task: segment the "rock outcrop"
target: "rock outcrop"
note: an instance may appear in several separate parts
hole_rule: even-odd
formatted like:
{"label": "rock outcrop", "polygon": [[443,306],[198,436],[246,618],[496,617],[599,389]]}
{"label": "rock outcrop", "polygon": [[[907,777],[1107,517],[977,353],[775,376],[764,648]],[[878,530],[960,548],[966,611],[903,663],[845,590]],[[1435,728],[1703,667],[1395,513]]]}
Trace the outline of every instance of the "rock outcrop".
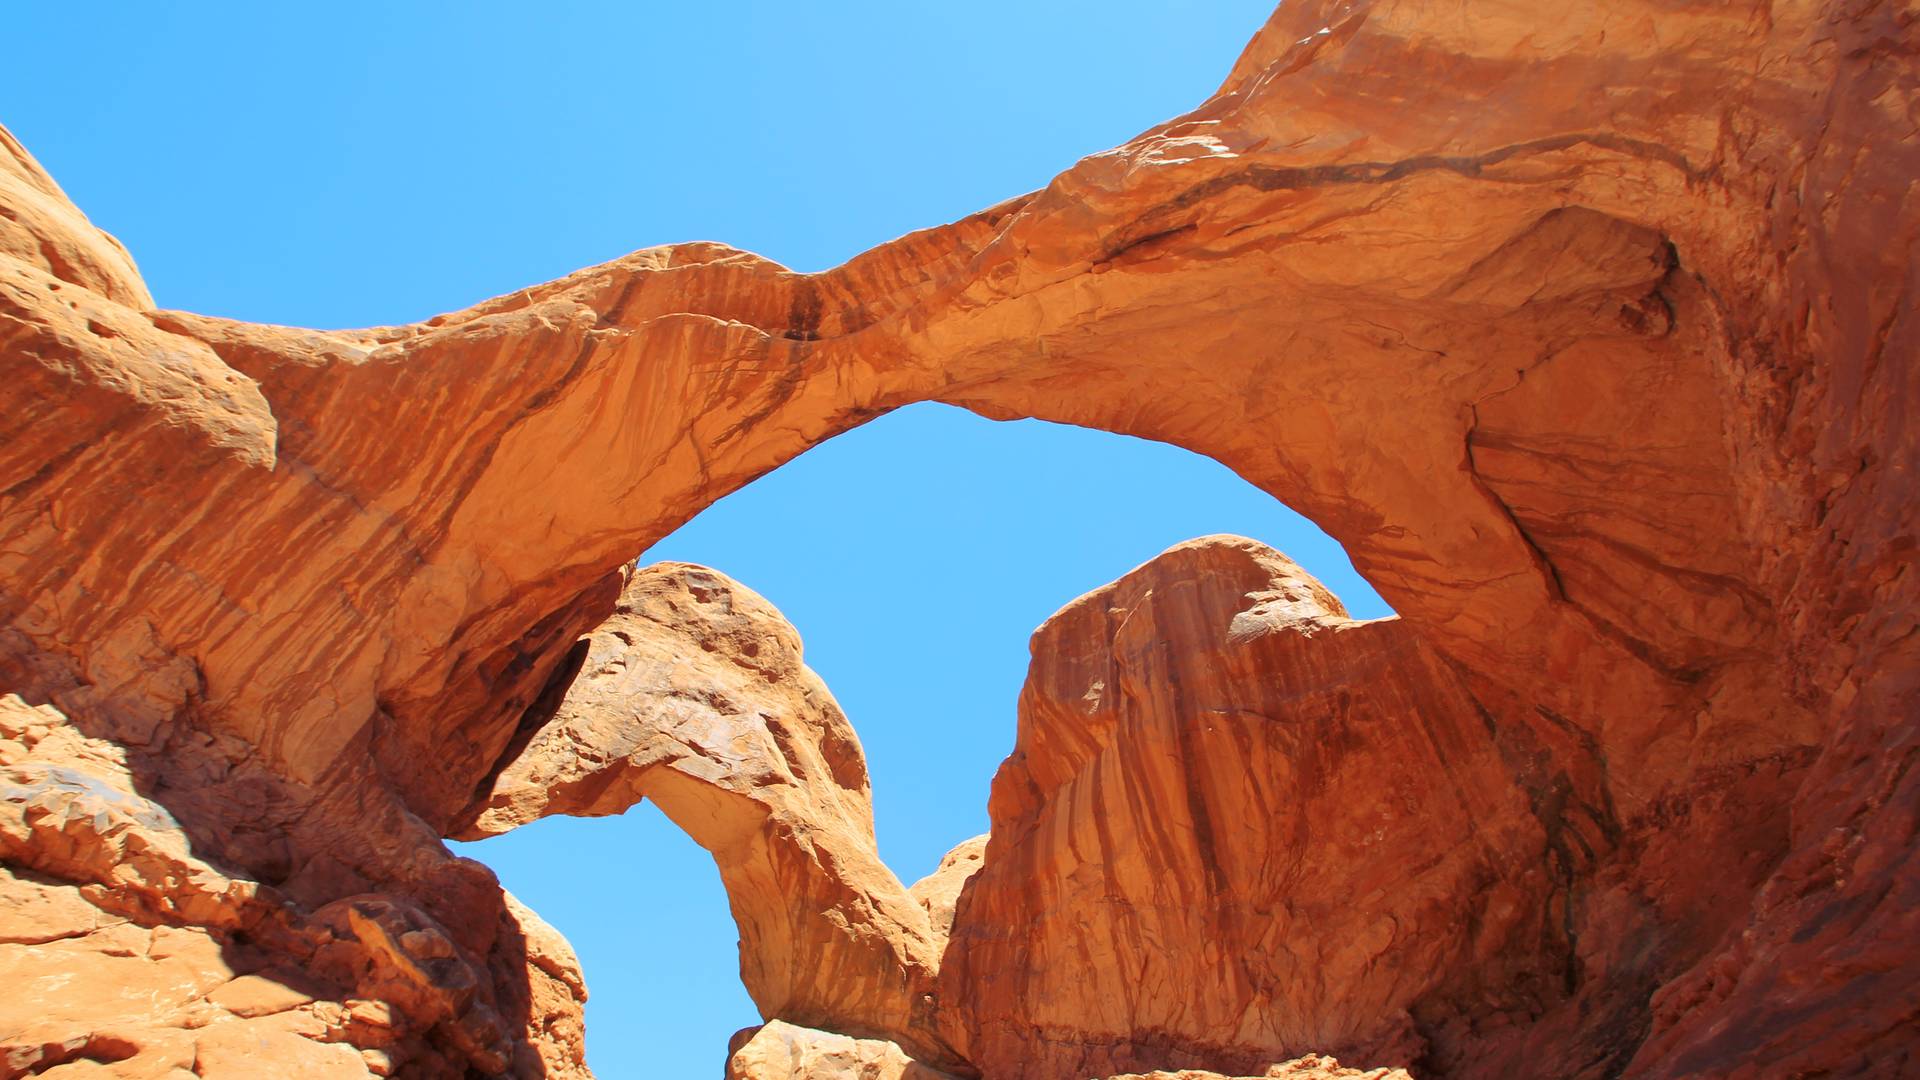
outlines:
{"label": "rock outcrop", "polygon": [[1424,1037],[1445,1042],[1559,1006],[1579,972],[1568,890],[1577,866],[1618,839],[1610,808],[1585,805],[1533,759],[1539,749],[1525,733],[1503,732],[1455,671],[1396,619],[1356,623],[1320,584],[1278,553],[1246,539],[1219,537],[1184,544],[1062,610],[1035,634],[1014,752],[994,780],[985,863],[961,894],[940,979],[941,1018],[953,1043],[986,1075],[1017,1080],[1100,1075],[1184,1064],[1250,1073],[1316,1045],[1369,1061],[1406,1062],[1431,1058]]}
{"label": "rock outcrop", "polygon": [[934,872],[911,886],[908,893],[927,913],[929,928],[936,942],[943,946],[950,935],[959,896],[971,879],[982,867],[988,840],[984,835],[962,842],[944,856]]}
{"label": "rock outcrop", "polygon": [[913,1043],[913,987],[928,982],[939,953],[925,913],[878,856],[866,762],[852,727],[820,680],[802,664],[800,636],[765,600],[714,570],[666,562],[639,571],[628,583],[613,614],[576,646],[577,658],[556,682],[552,704],[530,711],[527,743],[496,780],[465,837],[493,835],[548,814],[613,815],[649,799],[715,857],[741,933],[741,971],[747,989],[764,1015],[856,1034],[881,1034]]}
{"label": "rock outcrop", "polygon": [[[1342,1067],[1335,1058],[1311,1055],[1272,1066],[1258,1075],[1259,1080],[1410,1080],[1409,1073],[1400,1069],[1358,1069]],[[1109,1080],[1234,1080],[1215,1073],[1192,1070],[1181,1070],[1177,1072],[1158,1071],[1151,1073],[1113,1077]],[[1237,1080],[1256,1080],[1251,1077]]]}
{"label": "rock outcrop", "polygon": [[[134,267],[9,135],[0,148],[0,685],[36,717],[8,739],[6,908],[30,924],[10,972],[111,962],[154,1003],[142,1016],[41,990],[49,1028],[8,1019],[7,1068],[180,1055],[189,1031],[202,1072],[245,1073],[223,1033],[271,1021],[341,1068],[580,1074],[579,975],[549,932],[524,924],[485,869],[445,853],[523,758],[580,639],[616,610],[623,564],[707,504],[818,442],[895,406],[926,399],[1161,439],[1210,455],[1326,527],[1402,617],[1397,624],[1268,629],[1213,656],[1154,656],[1092,612],[1062,617],[1145,695],[1069,715],[1056,695],[1092,685],[1072,657],[1039,656],[1029,707],[1054,716],[996,785],[994,833],[937,958],[899,1038],[938,1036],[961,1058],[1014,1052],[1010,1018],[1036,995],[981,973],[1001,943],[974,935],[969,913],[1035,910],[1022,888],[1099,889],[1062,873],[1100,816],[1034,801],[1044,785],[1124,814],[1097,776],[1152,784],[1193,834],[1137,837],[1202,877],[1165,883],[1232,942],[1256,920],[1212,886],[1283,895],[1255,841],[1356,892],[1285,892],[1301,937],[1189,987],[1191,1012],[1119,998],[1047,1030],[1125,1035],[1128,1055],[1218,1038],[1233,1001],[1292,1003],[1236,1022],[1214,1069],[1300,1037],[1415,1054],[1423,1076],[1898,1075],[1916,1070],[1920,921],[1920,576],[1914,573],[1920,325],[1915,293],[1920,76],[1912,0],[1528,5],[1441,0],[1313,0],[1281,6],[1211,99],[1027,195],[809,276],[713,243],[652,249],[413,326],[318,332],[155,311]],[[1199,678],[1207,707],[1276,705],[1228,662],[1267,653],[1303,678],[1382,672],[1316,723],[1413,803],[1255,788],[1304,774],[1285,731],[1228,769],[1159,674]],[[1346,813],[1366,808],[1446,847],[1393,874]],[[887,938],[867,955],[915,957],[935,906],[882,886]],[[1127,596],[1113,598],[1194,642],[1234,603]],[[1102,948],[1137,956],[1122,912],[1188,925],[1124,882]],[[1167,971],[1105,971],[1109,983],[1173,985],[1197,961],[1188,938],[1158,942]],[[1457,888],[1516,902],[1466,926],[1420,923],[1462,910]],[[1046,921],[999,930],[1048,948],[1091,939]],[[1133,760],[1089,740],[1125,731],[1174,758]],[[1269,803],[1341,850],[1295,850]],[[891,987],[834,1004],[858,1012],[900,1018]],[[1248,980],[1343,973],[1322,995]],[[357,1001],[404,1035],[333,1022]],[[1420,964],[1362,963],[1383,936]],[[760,761],[834,760],[826,742]],[[846,777],[819,790],[858,811]],[[1411,787],[1417,768],[1459,790]],[[730,800],[708,777],[692,802]]]}
{"label": "rock outcrop", "polygon": [[[471,1065],[495,1074],[586,1076],[578,1018],[585,993],[572,951],[551,928],[494,886],[469,862],[462,866],[471,882],[456,911],[463,921],[456,932],[416,904],[379,895],[349,896],[307,912],[269,885],[230,875],[194,856],[189,838],[165,807],[139,793],[119,745],[81,735],[65,716],[0,696],[0,972],[10,990],[0,1001],[0,1073],[12,1077],[92,1064],[99,1075],[120,1077],[294,1075],[316,1078],[386,1076],[403,1065],[420,1074],[456,1074]],[[527,972],[477,970],[469,960],[476,933],[514,939]],[[543,1043],[511,1038],[507,1015],[549,1035]],[[419,856],[455,862],[435,843]]]}
{"label": "rock outcrop", "polygon": [[[729,1059],[725,1080],[958,1080],[951,1075],[933,1070],[903,1054],[892,1042],[856,1039],[775,1021],[738,1034]],[[1253,1076],[1236,1078],[1199,1070],[1162,1071],[1114,1076],[1106,1080],[1412,1080],[1407,1072],[1399,1069],[1358,1069],[1342,1067],[1335,1058],[1312,1055],[1271,1066]]]}
{"label": "rock outcrop", "polygon": [[1582,970],[1572,892],[1577,871],[1622,839],[1612,807],[1584,804],[1527,731],[1503,731],[1459,674],[1397,619],[1356,623],[1320,584],[1277,552],[1244,538],[1214,537],[1183,544],[1062,611],[1036,634],[1015,752],[994,782],[991,835],[960,844],[931,876],[906,890],[877,857],[866,766],[850,724],[802,661],[799,635],[761,598],[712,570],[668,562],[639,571],[524,722],[527,735],[477,808],[468,836],[490,835],[548,814],[611,815],[650,798],[716,857],[740,929],[742,978],[763,1014],[787,1021],[764,1029],[734,1069],[759,1076],[788,1061],[795,1077],[943,1067],[1009,1080],[1086,1076],[1194,1062],[1253,1072],[1306,1046],[1336,1047],[1367,1060],[1447,1060],[1493,1054],[1490,1031],[1555,1013],[1616,1011],[1635,984],[1616,977],[1574,994]]}
{"label": "rock outcrop", "polygon": [[729,1054],[725,1080],[959,1080],[950,1074],[941,1072],[909,1057],[896,1043],[887,1040],[855,1039],[841,1034],[800,1027],[779,1020],[739,1033]]}

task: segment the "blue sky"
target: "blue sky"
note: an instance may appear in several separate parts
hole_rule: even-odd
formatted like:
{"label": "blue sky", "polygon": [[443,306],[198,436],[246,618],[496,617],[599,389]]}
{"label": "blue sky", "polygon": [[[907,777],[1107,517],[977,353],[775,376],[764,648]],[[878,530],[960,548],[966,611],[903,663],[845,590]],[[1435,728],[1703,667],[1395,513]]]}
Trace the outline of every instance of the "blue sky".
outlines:
{"label": "blue sky", "polygon": [[[36,5],[9,12],[10,60],[0,71],[0,115],[87,212],[131,247],[160,305],[261,321],[336,328],[416,320],[659,242],[717,238],[807,270],[1040,186],[1061,170],[1203,100],[1271,9],[1270,0],[891,4],[416,3],[121,5],[111,20],[89,5]],[[717,504],[646,555],[712,564],[768,597],[801,629],[809,657],[850,715],[870,755],[882,856],[910,883],[955,842],[984,831],[987,782],[1011,745],[1029,634],[1060,605],[1188,537],[1219,531],[1255,536],[1295,556],[1365,618],[1387,610],[1325,535],[1217,464],[1172,447],[1030,421],[1002,424],[926,404],[889,415],[821,447]],[[759,1018],[738,983],[734,931],[712,862],[649,806],[614,820],[551,820],[460,851],[493,865],[505,884],[569,936],[586,966],[590,1062],[604,1078],[717,1076],[728,1035]]]}

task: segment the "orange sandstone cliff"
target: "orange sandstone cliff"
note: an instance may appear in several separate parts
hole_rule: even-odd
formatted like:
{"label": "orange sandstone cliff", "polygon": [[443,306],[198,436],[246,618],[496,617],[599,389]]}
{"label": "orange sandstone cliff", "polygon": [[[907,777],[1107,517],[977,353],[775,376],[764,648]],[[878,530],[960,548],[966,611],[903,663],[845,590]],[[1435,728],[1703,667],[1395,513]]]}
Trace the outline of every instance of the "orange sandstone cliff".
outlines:
{"label": "orange sandstone cliff", "polygon": [[[652,249],[413,326],[314,332],[156,310],[127,252],[88,224],[22,146],[0,132],[0,964],[0,1075],[248,1075],[583,1076],[580,967],[562,939],[440,840],[653,798],[717,857],[743,934],[742,976],[770,1023],[731,1048],[733,1075],[1067,1077],[1179,1070],[1340,1076],[1318,1053],[1423,1077],[1920,1076],[1920,580],[1914,569],[1920,171],[1920,9],[1910,0],[1529,5],[1451,0],[1306,0],[1281,6],[1210,99],[1029,194],[810,276],[713,243]],[[909,890],[877,860],[859,744],[779,616],[744,588],[699,567],[621,568],[700,508],[817,443],[894,407],[924,399],[1141,435],[1209,454],[1329,530],[1400,616],[1361,624],[1280,554],[1228,537],[1185,544],[1065,609],[1037,633],[1016,751],[993,784],[991,835]]]}

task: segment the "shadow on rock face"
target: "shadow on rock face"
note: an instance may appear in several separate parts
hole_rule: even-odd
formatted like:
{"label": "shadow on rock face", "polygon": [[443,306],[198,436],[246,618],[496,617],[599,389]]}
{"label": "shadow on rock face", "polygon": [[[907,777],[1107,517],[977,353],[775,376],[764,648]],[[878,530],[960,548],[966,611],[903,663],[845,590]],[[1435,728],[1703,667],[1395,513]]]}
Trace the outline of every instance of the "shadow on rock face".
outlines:
{"label": "shadow on rock face", "polygon": [[[1018,198],[806,276],[716,243],[651,249],[412,326],[322,332],[155,311],[135,268],[8,134],[0,144],[0,691],[7,969],[43,1006],[9,994],[8,1070],[64,1061],[244,1072],[260,1051],[301,1072],[581,1072],[576,969],[440,836],[523,812],[594,812],[647,795],[716,853],[741,920],[747,984],[772,1017],[896,1037],[939,1063],[1106,1062],[1354,1045],[1416,1054],[1432,1076],[1868,1074],[1915,1060],[1920,577],[1914,565],[1920,336],[1910,4],[1577,2],[1545,19],[1413,0],[1283,4],[1212,99]],[[925,400],[1154,438],[1209,455],[1326,528],[1402,619],[1355,626],[1262,554],[1211,544],[1209,570],[1278,599],[1254,603],[1148,568],[1042,631],[1086,653],[1037,651],[1016,756],[996,784],[984,867],[956,900],[951,943],[876,859],[852,730],[804,673],[771,674],[712,588],[684,573],[683,641],[694,696],[653,701],[648,740],[581,728],[614,756],[577,776],[545,738],[582,718],[527,712],[616,599],[605,572],[750,479],[884,410]],[[597,637],[568,691],[624,685]]]}
{"label": "shadow on rock face", "polygon": [[[197,760],[193,752],[173,752],[165,782],[147,771],[147,783],[174,797],[181,814],[140,791],[135,755],[117,743],[89,736],[56,710],[8,696],[0,700],[0,974],[13,987],[0,1010],[0,1050],[9,1076],[84,1060],[114,1066],[114,1075],[153,1076],[197,1067],[201,1075],[383,1076],[404,1065],[412,1076],[585,1076],[578,1008],[585,996],[576,961],[562,939],[500,889],[486,868],[452,855],[418,823],[386,837],[413,840],[404,876],[378,885],[363,873],[324,851],[297,862],[299,825],[291,825],[261,861],[279,882],[250,876],[203,852],[220,844],[229,854],[293,807],[272,777],[185,788],[182,770]],[[221,799],[242,791],[250,813],[242,817]],[[343,839],[376,836],[365,817]],[[238,839],[220,826],[237,818],[250,825]],[[318,817],[326,805],[309,803],[303,811]]]}
{"label": "shadow on rock face", "polygon": [[926,913],[878,857],[865,757],[851,725],[817,675],[803,665],[799,633],[765,600],[717,571],[687,564],[662,563],[635,571],[612,615],[582,641],[586,651],[573,678],[519,755],[501,769],[461,838],[489,836],[547,815],[612,816],[649,798],[715,858],[740,929],[742,979],[763,1015],[837,1031],[897,1040],[933,1062],[951,1058],[929,1031],[912,1024],[914,990],[927,984],[936,952]]}

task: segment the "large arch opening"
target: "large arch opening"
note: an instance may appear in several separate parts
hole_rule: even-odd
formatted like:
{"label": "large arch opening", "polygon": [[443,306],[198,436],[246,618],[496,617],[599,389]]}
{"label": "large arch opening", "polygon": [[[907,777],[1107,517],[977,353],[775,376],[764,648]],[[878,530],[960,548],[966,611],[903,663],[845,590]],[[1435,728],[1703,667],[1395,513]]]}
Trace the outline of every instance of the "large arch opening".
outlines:
{"label": "large arch opening", "polygon": [[[675,560],[714,566],[767,597],[802,632],[808,665],[821,675],[850,718],[867,754],[881,857],[906,884],[930,873],[952,846],[985,830],[988,782],[1013,745],[1015,700],[1028,671],[1027,637],[1062,605],[1112,581],[1176,543],[1211,532],[1245,535],[1284,551],[1339,595],[1357,619],[1392,613],[1335,542],[1312,523],[1209,458],[1166,444],[1035,420],[997,423],[953,407],[925,403],[897,411],[823,444],[719,502],[646,552],[640,563]],[[647,803],[614,820],[548,818],[457,850],[491,865],[505,885],[573,942],[588,981],[588,1061],[604,1075],[688,1074],[711,1069],[729,1034],[761,1021],[737,978],[736,929],[711,858]]]}
{"label": "large arch opening", "polygon": [[[1726,1066],[1779,1058],[1802,1020],[1860,997],[1861,978],[1781,993],[1774,970],[1859,954],[1886,921],[1830,917],[1868,911],[1903,871],[1896,858],[1771,902],[1809,865],[1826,866],[1821,820],[1860,823],[1859,840],[1898,830],[1875,792],[1897,790],[1904,536],[1884,509],[1887,412],[1844,393],[1773,413],[1810,385],[1897,392],[1874,346],[1902,333],[1897,288],[1797,316],[1787,298],[1823,293],[1846,227],[1906,182],[1895,154],[1880,169],[1800,168],[1886,124],[1796,125],[1798,105],[1830,98],[1829,115],[1870,117],[1876,50],[1796,55],[1827,14],[1811,8],[1755,35],[1726,21],[1686,38],[1699,71],[1788,72],[1795,92],[1705,94],[1709,117],[1677,107],[1654,63],[1672,35],[1582,24],[1506,55],[1404,6],[1318,26],[1316,5],[1286,5],[1221,93],[1117,154],[1096,154],[1032,198],[884,246],[845,269],[798,276],[711,244],[644,253],[428,323],[364,333],[244,325],[151,309],[139,274],[25,157],[24,287],[7,356],[29,374],[14,412],[48,437],[23,444],[6,512],[10,633],[6,663],[89,738],[151,749],[111,768],[118,789],[167,803],[182,836],[287,897],[302,925],[271,960],[306,960],[322,929],[346,948],[321,960],[336,997],[369,990],[355,965],[390,957],[426,996],[378,990],[439,1041],[399,1048],[495,1074],[510,1054],[572,1070],[581,1041],[564,948],[509,908],[479,865],[444,856],[476,779],[503,761],[609,568],[725,493],[822,439],[920,399],[1159,437],[1215,456],[1342,538],[1408,619],[1358,624],[1299,648],[1290,672],[1335,672],[1338,709],[1295,726],[1236,779],[1183,743],[1159,757],[1163,834],[1238,817],[1239,841],[1190,845],[1213,906],[1146,942],[1195,942],[1183,969],[1137,997],[1206,1015],[1165,1040],[1168,1010],[1134,1010],[1092,1029],[1054,1006],[1078,985],[1142,977],[1136,951],[1089,974],[1028,964],[1053,980],[932,1030],[972,1061],[1031,1061],[1021,1040],[1046,1010],[1088,1068],[1036,1065],[1025,1076],[1108,1075],[1122,1039],[1242,1070],[1303,1046],[1488,1076],[1545,1057],[1572,1070]],[[908,674],[907,707],[857,705],[871,741],[897,719],[958,769],[951,737],[997,709],[912,669],[961,671],[960,648],[925,631],[963,628],[983,548],[921,557],[898,596],[878,597],[876,562],[826,580],[830,608],[887,635],[851,650],[878,670]],[[502,130],[689,158],[726,122],[675,140],[628,108],[636,69],[660,86],[753,85],[635,65],[629,34],[593,34],[611,63],[510,35],[513,59],[557,55],[574,72],[613,72],[609,94],[544,79],[535,64],[474,62],[470,49],[426,49],[461,71],[530,75],[529,123],[477,109],[477,135],[448,134],[461,173]],[[390,294],[387,316],[339,300],[279,307],[290,322],[399,321],[587,260],[510,245],[494,205],[449,215],[515,268],[460,281],[427,262],[366,252],[434,249],[436,237],[374,226],[362,214],[301,214],[345,242],[333,278],[435,278],[455,294]],[[764,178],[793,131],[829,156],[818,177],[862,172],[846,154],[895,154],[910,127],[942,170],[956,146],[1006,160],[992,120],[985,139],[923,121],[889,122],[857,91],[851,123],[779,123],[769,153],[742,141],[701,159]],[[302,170],[226,139],[274,172],[329,177],[328,157],[376,169],[377,201],[433,146],[346,127],[344,145],[408,153],[300,154]],[[1748,274],[1781,176],[1814,175],[1812,241]],[[126,160],[178,156],[178,109],[142,89],[164,147],[121,140],[112,124],[27,122],[43,130],[101,131],[112,177]],[[1325,826],[1278,837],[1287,761],[1329,765],[1310,788]],[[1886,1010],[1804,1054],[1812,1071],[1888,1047]],[[1134,653],[1229,688],[1207,664],[1224,650],[1133,635]],[[1214,852],[1325,856],[1238,890]],[[898,847],[905,792],[963,809],[971,801],[881,775],[883,844]],[[1728,159],[1714,133],[1726,108],[1785,133]],[[812,535],[819,501],[746,522],[757,542]],[[68,899],[135,861],[92,844],[92,861],[62,867]],[[798,268],[837,264],[752,231],[698,228],[780,255]],[[1038,865],[1101,905],[1099,858]],[[283,32],[262,48],[206,37],[222,58],[284,66]],[[973,961],[939,970],[946,1003],[1002,970]],[[137,22],[91,42],[110,71],[116,40],[179,55]],[[1001,80],[1022,99],[1008,127],[1043,131],[1039,86]],[[507,154],[590,178],[667,171]],[[1850,269],[1848,281],[1896,280],[1908,244]],[[1169,715],[1267,718],[1228,694]],[[1049,508],[1082,512],[1108,490],[1055,483]],[[1107,661],[1118,633],[1035,653]],[[1187,911],[1135,875],[1131,911]],[[1055,715],[1073,716],[1093,678],[1055,681]],[[1082,818],[1110,825],[1142,816],[1114,801]],[[1274,961],[1216,981],[1221,956]],[[907,208],[909,224],[951,218],[947,202]],[[685,210],[622,183],[622,204]],[[369,64],[455,86],[425,63]],[[602,228],[595,243],[655,237],[649,228]],[[1220,814],[1197,777],[1242,797]],[[343,87],[332,52],[325,77],[288,83]]]}

